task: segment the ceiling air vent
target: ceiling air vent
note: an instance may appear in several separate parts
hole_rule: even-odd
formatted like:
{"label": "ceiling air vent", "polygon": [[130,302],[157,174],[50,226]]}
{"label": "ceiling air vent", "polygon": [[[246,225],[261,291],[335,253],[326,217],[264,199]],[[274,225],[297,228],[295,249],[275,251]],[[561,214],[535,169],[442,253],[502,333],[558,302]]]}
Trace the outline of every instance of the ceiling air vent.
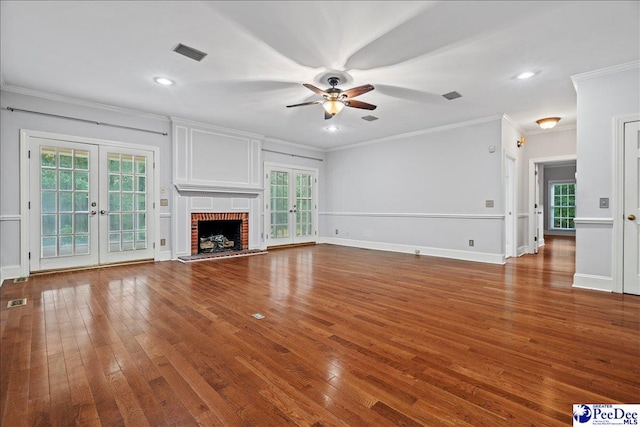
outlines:
{"label": "ceiling air vent", "polygon": [[362,119],[369,122],[374,121],[378,119],[379,118],[371,115],[366,115],[368,116],[363,116]]}
{"label": "ceiling air vent", "polygon": [[207,54],[198,50],[182,44],[180,42],[173,50],[178,53],[199,62],[204,58]]}
{"label": "ceiling air vent", "polygon": [[448,100],[452,100],[458,98],[460,98],[462,95],[455,91],[451,92],[441,95]]}

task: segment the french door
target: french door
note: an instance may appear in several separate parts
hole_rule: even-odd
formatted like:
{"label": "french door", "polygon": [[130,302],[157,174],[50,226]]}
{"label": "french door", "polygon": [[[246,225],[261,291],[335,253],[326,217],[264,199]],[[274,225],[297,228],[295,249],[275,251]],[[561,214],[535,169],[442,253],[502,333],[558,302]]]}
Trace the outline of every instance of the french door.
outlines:
{"label": "french door", "polygon": [[625,123],[624,130],[624,212],[623,239],[623,292],[631,294],[640,295],[640,181],[640,122]]}
{"label": "french door", "polygon": [[154,258],[153,235],[154,228],[151,202],[153,177],[153,152],[149,151],[69,141],[61,139],[31,136],[29,140],[29,167],[30,271],[81,267]]}
{"label": "french door", "polygon": [[315,242],[317,238],[317,172],[313,170],[306,170],[282,167],[271,165],[265,165],[266,175],[265,193],[266,197],[265,216],[265,227],[267,242],[267,246],[272,246]]}

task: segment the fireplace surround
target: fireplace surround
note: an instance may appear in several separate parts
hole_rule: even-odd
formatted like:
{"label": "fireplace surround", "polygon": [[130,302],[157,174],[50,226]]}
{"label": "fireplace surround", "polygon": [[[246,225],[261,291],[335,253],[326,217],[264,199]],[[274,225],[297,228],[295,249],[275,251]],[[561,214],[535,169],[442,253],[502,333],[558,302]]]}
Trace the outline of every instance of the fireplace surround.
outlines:
{"label": "fireplace surround", "polygon": [[[249,246],[248,238],[249,234],[249,213],[227,212],[229,213],[191,213],[191,255],[197,255],[199,252],[199,222],[221,221],[219,229],[215,226],[209,230],[223,230],[234,221],[240,221],[239,245],[236,241],[233,250],[247,250]],[[237,238],[234,236],[226,236],[229,238]]]}

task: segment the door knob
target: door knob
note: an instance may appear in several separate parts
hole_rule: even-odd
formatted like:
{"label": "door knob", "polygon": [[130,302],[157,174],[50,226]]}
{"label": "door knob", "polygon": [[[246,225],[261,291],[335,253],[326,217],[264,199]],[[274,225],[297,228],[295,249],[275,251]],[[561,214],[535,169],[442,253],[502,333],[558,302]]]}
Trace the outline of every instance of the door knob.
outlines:
{"label": "door knob", "polygon": [[94,210],[93,210],[89,213],[93,216],[94,214],[95,216],[97,212]]}
{"label": "door knob", "polygon": [[100,210],[100,214],[103,215],[107,214],[110,212],[105,210]]}
{"label": "door knob", "polygon": [[631,214],[626,218],[632,221],[636,219],[636,216],[632,214]]}

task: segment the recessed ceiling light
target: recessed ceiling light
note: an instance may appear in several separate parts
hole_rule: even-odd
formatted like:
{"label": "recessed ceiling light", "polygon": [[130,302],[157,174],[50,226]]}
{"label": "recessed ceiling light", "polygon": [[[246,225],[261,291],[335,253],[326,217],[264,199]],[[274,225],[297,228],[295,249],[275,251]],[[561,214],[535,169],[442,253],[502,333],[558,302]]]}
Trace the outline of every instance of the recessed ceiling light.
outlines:
{"label": "recessed ceiling light", "polygon": [[160,85],[169,86],[175,85],[175,82],[167,78],[163,77],[157,77],[153,80]]}
{"label": "recessed ceiling light", "polygon": [[329,126],[325,129],[330,132],[334,132],[338,131],[339,128],[336,126]]}
{"label": "recessed ceiling light", "polygon": [[521,74],[517,75],[517,79],[524,80],[524,79],[528,79],[534,76],[535,74],[536,73],[529,71],[525,71],[527,72],[522,72]]}

